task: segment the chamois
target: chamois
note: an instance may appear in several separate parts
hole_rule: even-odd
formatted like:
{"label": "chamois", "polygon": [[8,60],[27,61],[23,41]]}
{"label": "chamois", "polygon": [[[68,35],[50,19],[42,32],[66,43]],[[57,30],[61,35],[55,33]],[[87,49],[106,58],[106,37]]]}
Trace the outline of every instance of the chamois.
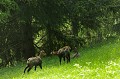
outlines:
{"label": "chamois", "polygon": [[27,72],[28,72],[33,68],[31,67],[35,66],[35,70],[36,72],[36,67],[39,65],[42,70],[42,61],[41,57],[45,56],[46,54],[44,50],[43,50],[41,51],[40,51],[39,55],[35,57],[32,57],[28,58],[27,62],[27,66],[25,67],[24,72],[24,74],[27,68],[28,68]]}
{"label": "chamois", "polygon": [[64,46],[66,47],[61,48],[57,51],[50,52],[52,53],[50,54],[57,55],[59,58],[60,64],[61,66],[61,60],[63,57],[64,62],[66,57],[67,61],[67,63],[70,62],[70,49],[72,49],[68,46]]}
{"label": "chamois", "polygon": [[77,58],[81,55],[78,53],[78,50],[76,46],[73,51],[74,51],[74,53],[71,58]]}

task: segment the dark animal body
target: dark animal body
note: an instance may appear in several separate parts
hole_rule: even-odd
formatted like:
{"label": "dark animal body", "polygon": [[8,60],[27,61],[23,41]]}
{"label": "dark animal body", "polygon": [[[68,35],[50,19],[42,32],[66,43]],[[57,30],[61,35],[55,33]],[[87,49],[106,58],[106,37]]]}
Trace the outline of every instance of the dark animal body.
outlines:
{"label": "dark animal body", "polygon": [[68,49],[68,46],[66,46],[62,48],[57,51],[50,52],[52,53],[50,54],[57,55],[59,58],[60,64],[61,66],[61,61],[63,57],[64,62],[66,58],[67,59],[67,63],[70,62],[70,48],[71,50],[70,46]]}
{"label": "dark animal body", "polygon": [[32,57],[27,60],[27,65],[25,69],[24,70],[24,74],[27,68],[28,68],[27,72],[28,72],[33,68],[31,67],[35,66],[35,71],[36,69],[36,67],[39,65],[42,70],[42,61],[40,57],[39,56],[37,57]]}
{"label": "dark animal body", "polygon": [[35,66],[35,71],[38,65],[39,67],[40,65],[41,70],[42,68],[42,61],[41,56],[45,56],[47,54],[42,50],[39,55],[40,56],[32,57],[28,58],[27,62],[27,66],[25,67],[24,72],[25,74],[26,69],[28,69],[27,72],[28,72],[33,68],[31,67]]}

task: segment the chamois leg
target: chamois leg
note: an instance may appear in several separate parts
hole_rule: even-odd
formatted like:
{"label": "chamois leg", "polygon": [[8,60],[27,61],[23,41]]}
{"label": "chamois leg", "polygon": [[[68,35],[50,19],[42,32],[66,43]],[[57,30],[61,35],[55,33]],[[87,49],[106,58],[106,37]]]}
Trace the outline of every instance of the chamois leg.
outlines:
{"label": "chamois leg", "polygon": [[42,63],[39,65],[42,70]]}
{"label": "chamois leg", "polygon": [[69,53],[66,57],[67,59],[67,63],[70,62],[70,55]]}
{"label": "chamois leg", "polygon": [[64,63],[65,61],[65,57],[63,57]]}
{"label": "chamois leg", "polygon": [[29,66],[27,65],[24,70],[24,74],[26,70]]}
{"label": "chamois leg", "polygon": [[33,67],[28,67],[30,68],[26,71],[29,72],[32,68]]}
{"label": "chamois leg", "polygon": [[61,66],[61,59],[63,58],[59,57],[60,64]]}
{"label": "chamois leg", "polygon": [[68,57],[69,63],[70,61],[70,55],[69,53]]}
{"label": "chamois leg", "polygon": [[36,72],[36,67],[38,66],[35,66],[35,70]]}
{"label": "chamois leg", "polygon": [[69,60],[68,55],[67,57],[66,55],[67,62],[68,64]]}

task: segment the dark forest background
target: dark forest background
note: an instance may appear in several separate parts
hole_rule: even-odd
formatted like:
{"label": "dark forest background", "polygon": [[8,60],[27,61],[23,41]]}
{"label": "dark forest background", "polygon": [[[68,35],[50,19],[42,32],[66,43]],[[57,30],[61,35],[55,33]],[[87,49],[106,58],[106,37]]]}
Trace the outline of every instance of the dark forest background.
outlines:
{"label": "dark forest background", "polygon": [[110,38],[119,37],[120,31],[120,0],[0,0],[0,66],[14,65],[15,61],[20,61],[36,55],[40,50],[45,50],[45,51],[49,57],[50,56],[50,52],[54,50],[57,50],[62,47],[66,45],[69,45],[73,50],[75,46],[79,48],[89,46],[91,46],[97,43],[99,43]]}

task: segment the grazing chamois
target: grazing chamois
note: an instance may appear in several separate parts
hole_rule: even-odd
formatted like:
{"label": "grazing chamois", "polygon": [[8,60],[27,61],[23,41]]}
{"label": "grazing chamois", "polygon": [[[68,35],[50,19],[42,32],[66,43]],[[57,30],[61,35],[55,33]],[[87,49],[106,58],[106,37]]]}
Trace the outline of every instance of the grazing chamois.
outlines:
{"label": "grazing chamois", "polygon": [[41,57],[45,56],[46,54],[44,50],[40,51],[39,55],[35,57],[32,57],[28,58],[27,62],[27,66],[25,67],[24,72],[24,74],[27,68],[28,68],[27,72],[28,72],[33,68],[31,67],[35,66],[35,70],[36,72],[36,67],[39,66],[40,66],[41,70],[42,68],[42,61]]}
{"label": "grazing chamois", "polygon": [[77,58],[81,55],[78,53],[78,50],[76,46],[73,51],[74,53],[71,58]]}
{"label": "grazing chamois", "polygon": [[64,46],[66,47],[61,48],[57,51],[50,52],[52,53],[50,54],[57,55],[59,58],[60,64],[61,66],[61,60],[63,57],[64,62],[66,57],[67,61],[67,63],[70,62],[70,49],[72,49],[68,46]]}

